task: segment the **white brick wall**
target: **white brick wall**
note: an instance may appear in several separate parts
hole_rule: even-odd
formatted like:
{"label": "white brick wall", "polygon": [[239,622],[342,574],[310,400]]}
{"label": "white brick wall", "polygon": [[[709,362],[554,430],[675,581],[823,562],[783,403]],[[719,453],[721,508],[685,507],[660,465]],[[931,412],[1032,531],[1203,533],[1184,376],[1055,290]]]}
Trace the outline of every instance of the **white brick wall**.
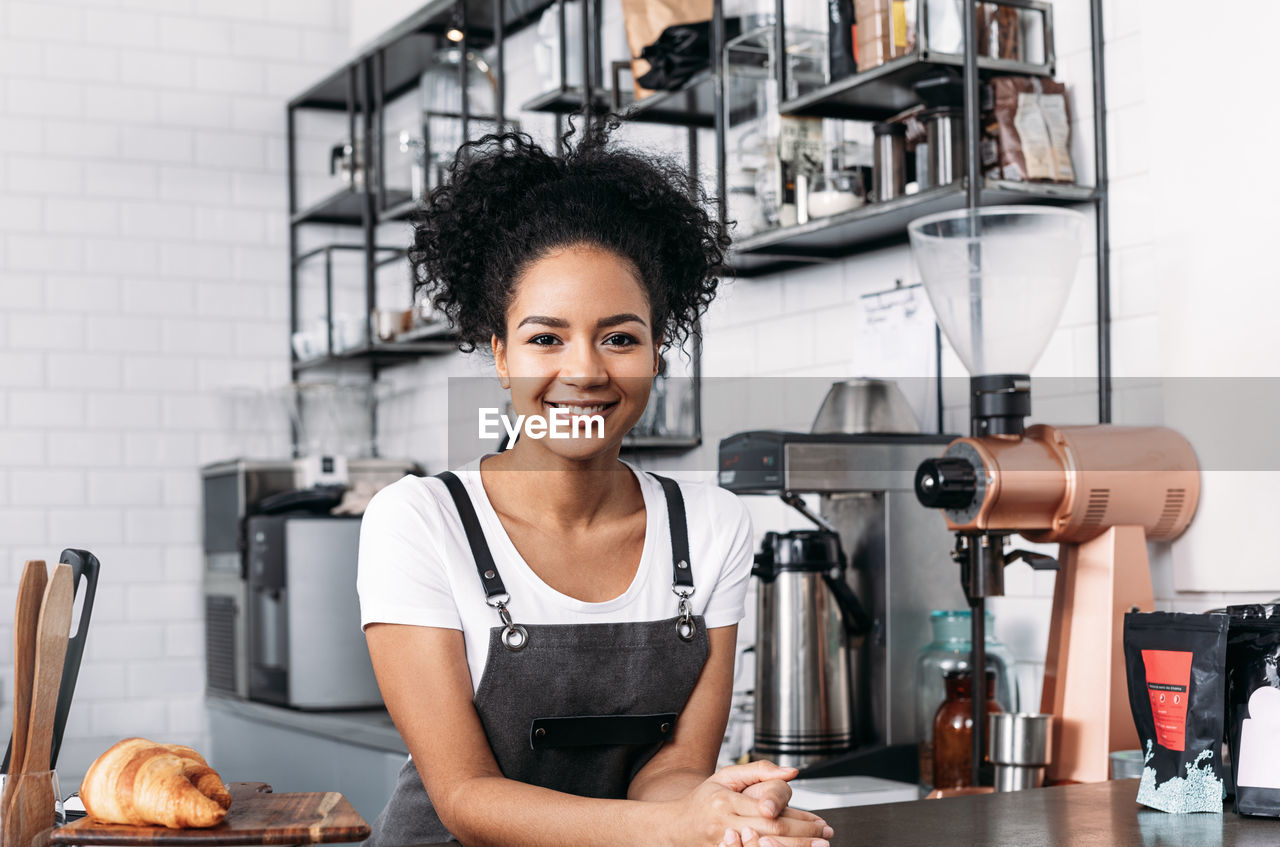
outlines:
{"label": "white brick wall", "polygon": [[343,0],[300,2],[192,2],[188,0],[10,0],[0,6],[0,349],[0,672],[6,725],[12,699],[9,621],[22,559],[55,560],[64,546],[95,550],[104,564],[88,645],[60,767],[67,791],[102,748],[130,733],[207,747],[203,714],[203,646],[198,461],[226,456],[203,454],[201,436],[223,433],[228,417],[218,393],[223,387],[279,385],[288,379],[286,182],[283,167],[284,101],[346,57],[347,9]]}

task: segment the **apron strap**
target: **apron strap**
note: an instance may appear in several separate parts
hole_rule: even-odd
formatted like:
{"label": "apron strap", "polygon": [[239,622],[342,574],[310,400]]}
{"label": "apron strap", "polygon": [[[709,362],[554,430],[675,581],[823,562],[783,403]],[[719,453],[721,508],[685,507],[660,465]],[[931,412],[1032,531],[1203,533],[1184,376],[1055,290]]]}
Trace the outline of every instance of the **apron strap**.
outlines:
{"label": "apron strap", "polygon": [[673,570],[673,589],[677,587],[684,590],[689,594],[693,594],[693,580],[690,560],[687,521],[683,498],[677,482],[673,479],[649,472],[662,485],[667,503],[672,550]]}
{"label": "apron strap", "polygon": [[[499,574],[473,505],[461,480],[453,472],[445,470],[435,475],[446,485],[461,519],[486,596],[486,603],[498,611],[504,625],[503,642],[510,650],[520,650],[527,644],[528,636],[523,627],[513,622],[506,607],[510,597]],[[673,563],[672,591],[679,599],[678,608],[677,631],[682,640],[691,641],[696,633],[689,597],[695,592],[690,561],[687,521],[683,497],[677,483],[672,479],[649,472],[662,486],[667,504]]]}
{"label": "apron strap", "polygon": [[486,601],[491,601],[499,597],[510,598],[498,571],[472,503],[461,480],[453,472],[445,470],[434,476],[444,482],[453,500],[461,519],[486,596]]}

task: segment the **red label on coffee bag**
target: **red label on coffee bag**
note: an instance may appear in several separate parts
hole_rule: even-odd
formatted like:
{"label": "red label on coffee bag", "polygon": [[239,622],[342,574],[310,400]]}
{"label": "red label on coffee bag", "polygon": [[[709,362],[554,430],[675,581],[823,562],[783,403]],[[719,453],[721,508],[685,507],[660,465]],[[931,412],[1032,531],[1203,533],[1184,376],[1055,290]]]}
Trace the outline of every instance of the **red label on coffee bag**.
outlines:
{"label": "red label on coffee bag", "polygon": [[1186,719],[1190,676],[1193,654],[1188,651],[1141,650],[1141,654],[1146,671],[1146,678],[1154,722],[1157,743],[1170,750],[1183,751],[1185,746]]}

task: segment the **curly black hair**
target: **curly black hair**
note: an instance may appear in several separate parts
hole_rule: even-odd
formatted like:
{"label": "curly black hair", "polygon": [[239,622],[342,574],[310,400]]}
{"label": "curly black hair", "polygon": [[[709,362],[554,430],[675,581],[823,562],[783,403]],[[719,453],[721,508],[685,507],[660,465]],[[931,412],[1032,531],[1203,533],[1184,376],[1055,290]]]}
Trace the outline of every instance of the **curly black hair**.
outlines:
{"label": "curly black hair", "polygon": [[445,182],[432,191],[414,219],[414,242],[408,253],[417,293],[450,318],[465,352],[488,346],[491,336],[506,340],[506,315],[518,278],[531,263],[559,248],[584,244],[606,250],[630,262],[645,287],[652,314],[653,337],[666,349],[698,333],[698,319],[713,299],[730,239],[724,226],[706,211],[709,200],[699,183],[677,165],[660,157],[609,145],[609,137],[620,121],[612,115],[585,124],[575,145],[573,120],[563,137],[565,156],[550,155],[524,132],[493,133],[462,145]]}

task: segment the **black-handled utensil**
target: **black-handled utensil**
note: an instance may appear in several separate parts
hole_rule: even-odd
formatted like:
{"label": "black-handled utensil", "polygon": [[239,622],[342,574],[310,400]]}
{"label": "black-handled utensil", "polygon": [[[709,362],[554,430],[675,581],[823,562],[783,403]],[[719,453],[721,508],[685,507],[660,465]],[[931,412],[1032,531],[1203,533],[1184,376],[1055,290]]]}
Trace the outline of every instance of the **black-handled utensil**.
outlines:
{"label": "black-handled utensil", "polygon": [[[78,594],[82,577],[85,582],[84,597],[77,631],[68,641],[54,718],[51,751],[50,769],[55,769],[83,654],[101,563],[91,552],[69,548],[60,553],[60,563],[71,565],[73,578],[73,591]],[[0,773],[9,773],[13,742],[12,735],[0,769]]]}
{"label": "black-handled utensil", "polygon": [[77,630],[69,640],[55,715],[51,753],[50,769],[55,769],[62,740],[69,714],[83,654],[99,576],[100,562],[90,551],[69,548],[62,551],[59,561],[72,566],[75,583],[78,588],[82,575],[85,581],[84,597]]}

